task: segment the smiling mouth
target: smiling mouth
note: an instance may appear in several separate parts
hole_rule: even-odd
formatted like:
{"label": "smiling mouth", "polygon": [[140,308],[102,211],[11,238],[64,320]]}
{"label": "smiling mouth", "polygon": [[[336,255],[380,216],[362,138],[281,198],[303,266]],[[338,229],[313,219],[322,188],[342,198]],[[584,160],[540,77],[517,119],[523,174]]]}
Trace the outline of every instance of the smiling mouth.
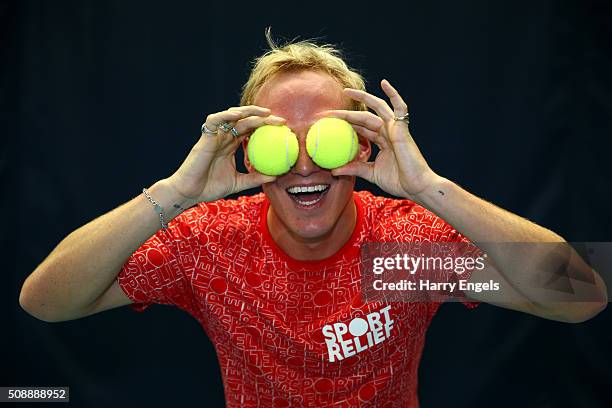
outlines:
{"label": "smiling mouth", "polygon": [[330,188],[330,184],[316,184],[314,185],[300,185],[287,188],[286,191],[291,199],[300,207],[305,208],[309,208],[313,207],[321,201],[329,190]]}

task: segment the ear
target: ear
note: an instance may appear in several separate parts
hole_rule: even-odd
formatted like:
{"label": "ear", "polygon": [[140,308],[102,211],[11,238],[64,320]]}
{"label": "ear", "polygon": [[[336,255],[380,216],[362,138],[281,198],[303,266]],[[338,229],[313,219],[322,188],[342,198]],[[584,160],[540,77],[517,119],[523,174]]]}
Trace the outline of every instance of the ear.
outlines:
{"label": "ear", "polygon": [[371,148],[371,144],[369,140],[362,136],[358,135],[359,147],[359,151],[357,155],[357,160],[365,162],[366,162],[370,159],[372,149]]}
{"label": "ear", "polygon": [[254,167],[251,164],[248,158],[247,148],[249,139],[250,136],[246,136],[242,141],[241,143],[243,151],[244,160],[243,162],[249,173],[254,171]]}

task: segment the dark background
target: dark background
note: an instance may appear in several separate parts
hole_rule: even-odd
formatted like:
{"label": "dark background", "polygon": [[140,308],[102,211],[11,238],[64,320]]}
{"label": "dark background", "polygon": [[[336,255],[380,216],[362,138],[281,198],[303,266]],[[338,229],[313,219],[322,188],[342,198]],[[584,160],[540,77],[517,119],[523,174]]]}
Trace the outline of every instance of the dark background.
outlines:
{"label": "dark background", "polygon": [[[388,77],[410,105],[412,134],[434,170],[477,195],[554,230],[570,241],[611,241],[610,137],[612,133],[611,53],[612,13],[608,1],[411,1],[400,4],[373,2],[367,4],[294,2],[258,4],[114,0],[110,1],[26,1],[2,4],[0,22],[2,54],[2,204],[3,288],[7,324],[3,324],[0,385],[70,385],[72,406],[99,407],[223,406],[223,393],[218,364],[211,344],[195,320],[174,307],[154,306],[141,315],[125,307],[75,321],[50,324],[33,319],[18,307],[18,295],[22,282],[68,233],[139,194],[141,190],[175,171],[199,136],[199,127],[206,115],[238,104],[240,88],[248,76],[250,60],[265,50],[264,28],[270,24],[277,39],[320,37],[343,48],[347,61],[365,75],[369,91],[382,97],[379,80]],[[609,309],[590,321],[577,325],[558,323],[485,305],[471,311],[457,303],[443,306],[430,328],[419,374],[419,391],[422,407],[612,407],[612,313]],[[357,188],[381,192],[363,181]]]}

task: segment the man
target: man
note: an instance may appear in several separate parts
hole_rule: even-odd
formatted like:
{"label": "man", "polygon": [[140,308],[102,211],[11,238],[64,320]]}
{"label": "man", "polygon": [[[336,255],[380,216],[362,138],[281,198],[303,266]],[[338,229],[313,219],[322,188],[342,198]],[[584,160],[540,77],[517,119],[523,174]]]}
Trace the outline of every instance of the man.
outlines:
{"label": "man", "polygon": [[[45,321],[71,320],[128,304],[140,311],[152,303],[173,304],[197,318],[215,346],[222,371],[227,406],[418,406],[416,378],[426,330],[440,302],[384,302],[364,300],[361,294],[360,245],[370,242],[551,242],[567,245],[559,235],[481,200],[435,172],[426,163],[408,129],[406,103],[386,79],[380,83],[391,104],[366,92],[362,78],[346,66],[334,48],[304,41],[277,48],[268,37],[272,49],[258,59],[243,90],[241,105],[208,116],[202,128],[202,135],[178,170],[130,201],[69,234],[25,281],[19,300],[24,310]],[[579,322],[594,316],[607,305],[605,285],[595,272],[591,277],[598,300],[580,304],[571,300],[553,303],[539,302],[532,291],[522,283],[546,279],[554,271],[532,266],[539,260],[525,260],[483,243],[491,265],[486,276],[519,288],[514,302],[497,302],[470,291],[471,298],[556,320]],[[252,131],[263,124],[287,124],[299,138],[299,160],[288,173],[275,177],[257,173],[244,155],[249,174],[236,173],[234,153],[241,144],[244,150]],[[305,137],[309,128],[320,117],[333,116],[348,120],[361,138],[358,156],[345,166],[330,171],[315,166],[305,150]],[[353,192],[356,175],[367,180],[399,199],[377,197],[368,192]],[[228,201],[225,196],[261,185],[264,193]],[[381,149],[374,162],[368,162],[373,142]]]}

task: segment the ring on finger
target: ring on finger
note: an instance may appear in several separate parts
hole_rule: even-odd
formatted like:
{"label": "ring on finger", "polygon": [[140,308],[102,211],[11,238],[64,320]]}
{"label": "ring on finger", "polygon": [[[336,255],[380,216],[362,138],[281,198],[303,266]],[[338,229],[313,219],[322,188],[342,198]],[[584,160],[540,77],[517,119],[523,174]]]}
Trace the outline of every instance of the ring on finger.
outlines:
{"label": "ring on finger", "polygon": [[228,132],[231,128],[230,124],[227,122],[225,122],[218,126],[225,132]]}
{"label": "ring on finger", "polygon": [[407,124],[409,124],[409,113],[405,113],[407,114],[397,117],[399,116],[394,116],[394,120],[397,121],[402,121],[406,123]]}
{"label": "ring on finger", "polygon": [[230,131],[233,136],[233,137],[237,137],[239,136],[239,132],[237,131],[235,127],[232,127]]}
{"label": "ring on finger", "polygon": [[218,133],[218,129],[212,130],[207,127],[206,123],[204,123],[201,127],[201,133],[208,134],[216,134]]}

